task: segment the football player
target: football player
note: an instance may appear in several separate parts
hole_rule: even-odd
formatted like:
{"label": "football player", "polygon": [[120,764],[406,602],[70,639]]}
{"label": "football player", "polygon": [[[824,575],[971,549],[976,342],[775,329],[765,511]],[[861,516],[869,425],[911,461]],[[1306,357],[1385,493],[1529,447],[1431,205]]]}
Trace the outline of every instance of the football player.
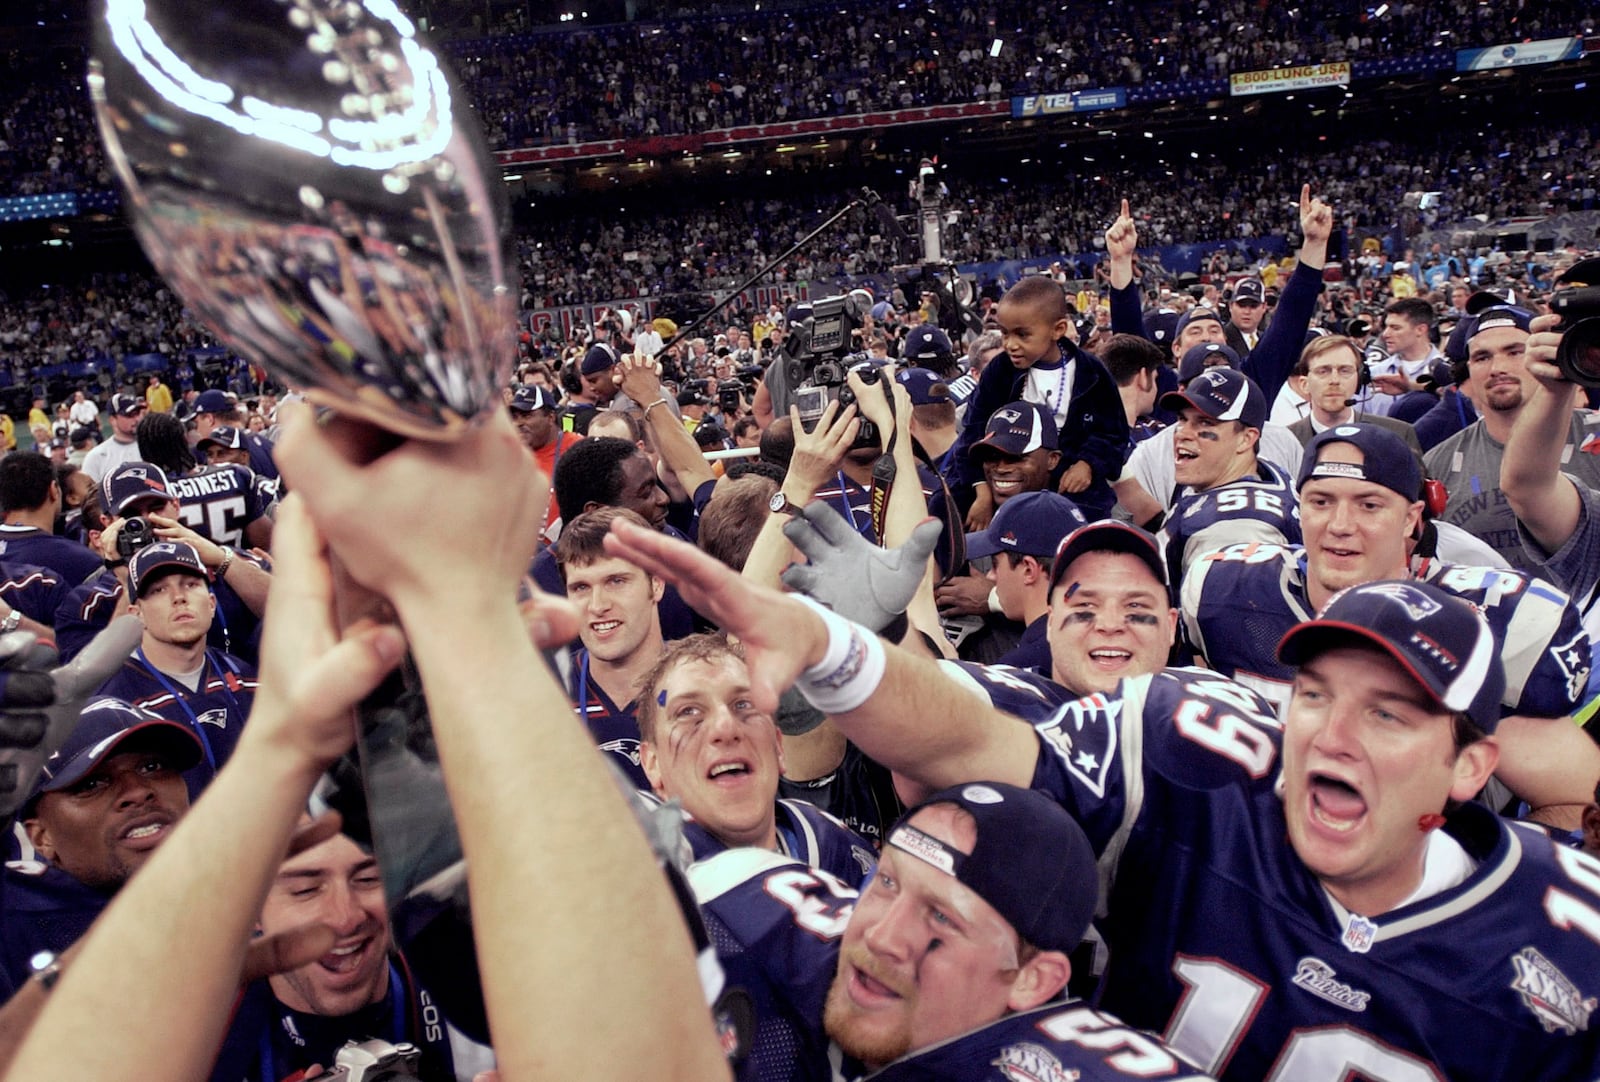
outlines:
{"label": "football player", "polygon": [[1588,1024],[1600,983],[1600,862],[1467,802],[1497,766],[1505,678],[1493,629],[1471,606],[1430,582],[1384,581],[1353,587],[1281,641],[1282,660],[1298,669],[1285,722],[1264,699],[1215,673],[1181,668],[1124,681],[1117,692],[1068,703],[1050,722],[1033,729],[954,694],[934,668],[821,609],[759,590],[686,550],[631,529],[613,536],[615,550],[678,582],[684,596],[744,642],[763,702],[790,678],[862,751],[919,784],[935,789],[982,777],[1043,790],[1084,826],[1109,885],[1098,927],[1111,950],[1099,1003],[1131,1024],[1161,1029],[1171,1046],[1226,1079],[1584,1077],[1600,1052],[1600,1028]]}
{"label": "football player", "polygon": [[1026,789],[975,781],[932,794],[892,826],[877,873],[859,894],[822,872],[754,850],[731,851],[691,867],[689,877],[731,981],[756,999],[758,1025],[750,1074],[757,1080],[855,1079],[869,1073],[874,1082],[989,1078],[991,1066],[1007,1079],[1079,1079],[1095,1082],[1142,1077],[1203,1077],[1158,1040],[1062,994],[1071,969],[1067,954],[1087,929],[1098,891],[1094,857],[1083,831],[1052,800]]}

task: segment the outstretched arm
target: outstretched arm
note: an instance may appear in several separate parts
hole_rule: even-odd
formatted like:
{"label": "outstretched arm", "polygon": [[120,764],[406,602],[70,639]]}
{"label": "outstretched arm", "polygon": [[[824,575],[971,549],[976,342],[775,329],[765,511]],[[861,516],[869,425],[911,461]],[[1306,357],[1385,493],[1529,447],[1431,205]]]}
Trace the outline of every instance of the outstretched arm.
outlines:
{"label": "outstretched arm", "polygon": [[[833,615],[831,619],[800,599],[752,584],[693,547],[649,530],[618,522],[605,542],[608,551],[674,584],[687,602],[740,640],[746,650],[758,707],[773,710],[782,691],[799,679],[799,686],[865,754],[892,770],[932,789],[980,777],[1029,786],[1039,751],[1032,727],[1018,724],[945,676],[934,662],[883,644],[881,679],[852,686],[865,697],[847,709],[830,710],[816,693],[836,681],[841,668],[831,657],[855,658],[858,651],[871,652],[869,631]],[[871,663],[858,667],[870,673]]]}
{"label": "outstretched arm", "polygon": [[1543,316],[1533,322],[1534,333],[1527,344],[1526,367],[1538,384],[1520,413],[1505,446],[1499,483],[1519,522],[1547,555],[1559,551],[1574,534],[1580,521],[1581,500],[1574,482],[1560,472],[1561,457],[1568,443],[1576,386],[1563,378],[1553,360],[1562,337],[1557,316]]}
{"label": "outstretched arm", "polygon": [[[466,858],[483,989],[501,1075],[508,1082],[592,1075],[595,1049],[604,1048],[610,1076],[696,1082],[728,1076],[696,973],[690,936],[653,855],[585,727],[572,714],[563,691],[535,651],[516,605],[516,591],[544,512],[547,486],[503,412],[449,445],[410,441],[370,462],[360,446],[368,434],[357,426],[320,426],[303,410],[287,419],[279,453],[285,476],[304,499],[355,581],[387,598],[399,615],[424,684],[441,763]],[[396,531],[387,524],[428,519],[472,524],[465,530]]]}
{"label": "outstretched arm", "polygon": [[[277,577],[263,644],[262,685],[234,755],[178,826],[93,926],[16,1055],[8,1078],[78,1077],[105,1080],[149,1078],[152,1063],[171,1078],[207,1076],[226,1028],[254,923],[311,790],[324,768],[349,747],[355,734],[348,711],[399,661],[405,647],[396,628],[364,624],[339,635],[332,616],[330,575],[321,555],[320,538],[292,496],[280,509]],[[205,898],[204,919],[195,919],[195,899]]]}

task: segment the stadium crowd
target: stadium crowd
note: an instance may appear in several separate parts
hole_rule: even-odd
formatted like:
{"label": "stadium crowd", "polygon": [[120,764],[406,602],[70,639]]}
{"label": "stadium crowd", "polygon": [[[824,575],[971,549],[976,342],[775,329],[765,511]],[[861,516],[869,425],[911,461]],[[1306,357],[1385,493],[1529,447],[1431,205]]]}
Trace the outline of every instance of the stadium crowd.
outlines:
{"label": "stadium crowd", "polygon": [[[1206,0],[1180,16],[1153,3],[1107,6],[1075,1],[1044,11],[1021,5],[914,6],[886,1],[847,11],[831,4],[800,4],[736,13],[683,12],[658,21],[513,33],[451,44],[452,56],[495,148],[672,134],[751,124],[977,101],[1092,87],[1134,86],[1332,60],[1377,59],[1513,41],[1593,33],[1596,18],[1589,5],[1571,0],[1528,7],[1481,4],[1474,0],[1385,6],[1381,14],[1362,0],[1315,6],[1266,6]],[[87,58],[81,47],[8,51],[10,99],[0,103],[0,194],[29,194],[111,186],[82,81]]]}
{"label": "stadium crowd", "polygon": [[[1394,1080],[1422,1071],[1585,1078],[1600,1057],[1586,1026],[1600,942],[1600,751],[1592,734],[1600,413],[1578,407],[1600,373],[1562,343],[1574,324],[1549,313],[1600,266],[1560,250],[1536,270],[1507,256],[1366,247],[1329,259],[1338,214],[1306,186],[1296,199],[1295,254],[1168,280],[1147,260],[1151,218],[1131,200],[1111,209],[1097,279],[1042,272],[979,297],[967,322],[937,290],[730,310],[680,342],[671,321],[610,311],[573,342],[528,339],[501,410],[453,444],[414,443],[371,459],[360,424],[317,424],[296,397],[155,384],[65,403],[77,462],[57,447],[0,456],[1,718],[51,717],[67,742],[49,761],[18,737],[4,800],[16,823],[0,882],[0,1062],[25,1079],[72,1047],[75,1070],[114,1079],[157,1052],[177,1077],[278,1081],[374,1059],[423,1078],[566,1078],[603,1033],[616,1077],[988,1079],[997,1064],[1111,1080],[1131,1069],[1253,1080],[1302,1055]],[[390,599],[420,672],[440,764],[401,758],[411,782],[367,797],[401,801],[427,837],[453,804],[472,895],[478,967],[465,968],[447,851],[386,855],[384,873],[431,885],[387,898],[361,805],[351,804],[348,709],[398,661],[403,640],[383,623],[335,629],[325,543],[360,584]],[[846,346],[819,356],[803,345],[830,314],[844,319]],[[210,899],[203,934],[170,907],[201,889]],[[304,812],[314,786],[358,839]],[[1276,980],[1305,994],[1256,1003],[1242,994]],[[1224,911],[1261,932],[1232,936]]]}

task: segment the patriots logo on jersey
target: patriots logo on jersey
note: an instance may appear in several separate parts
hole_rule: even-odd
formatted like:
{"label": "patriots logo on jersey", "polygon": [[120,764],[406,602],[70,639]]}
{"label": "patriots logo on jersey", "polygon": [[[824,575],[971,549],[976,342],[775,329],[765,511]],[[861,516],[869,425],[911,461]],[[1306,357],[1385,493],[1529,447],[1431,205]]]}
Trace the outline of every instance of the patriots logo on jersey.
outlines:
{"label": "patriots logo on jersey", "polygon": [[1313,956],[1309,956],[1299,961],[1295,975],[1292,979],[1293,984],[1333,1004],[1358,1012],[1365,1011],[1371,998],[1371,993],[1358,990],[1347,984],[1336,979],[1336,971],[1325,962]]}
{"label": "patriots logo on jersey", "polygon": [[1576,985],[1540,952],[1532,947],[1527,947],[1511,958],[1515,976],[1510,986],[1516,992],[1548,1033],[1554,1033],[1560,1030],[1572,1035],[1587,1028],[1590,1015],[1600,1003],[1595,997],[1583,998]]}
{"label": "patriots logo on jersey", "polygon": [[1043,1046],[1029,1042],[1004,1047],[996,1059],[991,1062],[1009,1082],[1077,1082],[1081,1075],[1079,1071],[1063,1067],[1058,1058]]}
{"label": "patriots logo on jersey", "polygon": [[639,749],[640,741],[623,738],[619,738],[598,745],[599,750],[625,757],[635,766],[639,766],[641,762],[641,757]]}
{"label": "patriots logo on jersey", "polygon": [[1566,680],[1569,698],[1581,699],[1588,683],[1591,667],[1590,654],[1580,645],[1586,636],[1581,631],[1564,644],[1552,646],[1548,653]]}
{"label": "patriots logo on jersey", "polygon": [[214,726],[220,729],[227,729],[227,710],[223,708],[218,708],[199,714],[196,719],[197,724],[206,724]]}

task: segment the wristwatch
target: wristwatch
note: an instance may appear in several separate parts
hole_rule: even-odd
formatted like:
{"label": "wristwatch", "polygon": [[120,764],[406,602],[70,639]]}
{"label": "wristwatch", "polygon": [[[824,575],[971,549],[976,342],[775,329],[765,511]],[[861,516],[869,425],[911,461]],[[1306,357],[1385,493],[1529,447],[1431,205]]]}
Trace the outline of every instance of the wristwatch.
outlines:
{"label": "wristwatch", "polygon": [[0,619],[0,635],[14,631],[18,628],[23,617],[21,611],[14,608],[2,619]]}
{"label": "wristwatch", "polygon": [[775,514],[787,514],[797,516],[801,514],[801,506],[794,503],[780,490],[769,499],[769,511]]}

